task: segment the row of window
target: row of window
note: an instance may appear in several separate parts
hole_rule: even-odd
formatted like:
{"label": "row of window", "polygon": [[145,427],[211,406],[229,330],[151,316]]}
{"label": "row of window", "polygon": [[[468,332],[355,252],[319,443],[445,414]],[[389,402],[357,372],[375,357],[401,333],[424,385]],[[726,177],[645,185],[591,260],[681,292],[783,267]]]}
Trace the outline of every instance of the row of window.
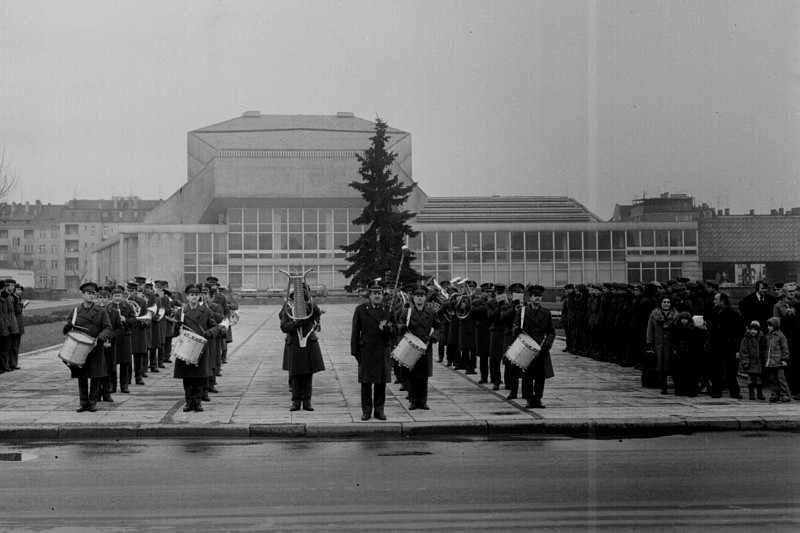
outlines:
{"label": "row of window", "polygon": [[671,279],[675,279],[683,275],[682,263],[676,262],[629,262],[627,265],[627,283],[644,283],[654,281],[665,282]]}
{"label": "row of window", "polygon": [[481,283],[485,282],[504,283],[516,282],[525,283],[537,283],[547,286],[556,286],[568,283],[593,283],[610,281],[619,282],[626,282],[626,263],[607,262],[603,263],[596,262],[579,265],[562,263],[535,265],[518,263],[490,265],[462,266],[444,264],[434,265],[423,265],[419,270],[425,277],[434,276],[439,280],[448,280],[454,277],[466,277]]}
{"label": "row of window", "polygon": [[692,253],[696,253],[697,241],[697,230],[652,230],[608,231],[532,231],[528,232],[514,231],[507,232],[477,231],[453,232],[446,231],[434,232],[421,232],[416,238],[410,239],[409,246],[415,250],[426,251],[509,252],[507,251],[564,252],[625,251],[630,248],[645,249],[695,249]]}
{"label": "row of window", "polygon": [[[259,290],[265,290],[271,287],[279,287],[285,290],[288,285],[288,277],[280,270],[288,270],[288,266],[252,265],[254,266],[231,266],[227,267],[201,268],[195,272],[184,272],[184,280],[185,284],[205,281],[208,276],[214,275],[220,280],[220,284],[234,288],[238,288],[244,285],[249,285]],[[310,285],[324,285],[328,288],[342,288],[348,283],[340,271],[346,269],[348,265],[314,265],[304,264],[305,269],[312,268],[313,270],[306,275],[305,280]]]}

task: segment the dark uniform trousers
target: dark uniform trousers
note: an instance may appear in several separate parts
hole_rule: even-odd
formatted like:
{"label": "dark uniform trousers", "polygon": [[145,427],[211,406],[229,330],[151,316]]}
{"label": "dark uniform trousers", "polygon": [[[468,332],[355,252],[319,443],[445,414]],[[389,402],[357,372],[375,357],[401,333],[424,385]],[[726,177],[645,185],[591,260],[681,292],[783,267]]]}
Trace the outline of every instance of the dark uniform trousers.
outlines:
{"label": "dark uniform trousers", "polygon": [[100,392],[103,397],[109,396],[112,390],[116,390],[116,351],[113,341],[111,347],[104,350],[104,356],[106,363],[106,367],[108,370],[108,375],[104,378],[100,378]]}
{"label": "dark uniform trousers", "polygon": [[409,381],[409,389],[408,387],[410,405],[422,406],[427,405],[428,389],[428,376],[420,376],[411,374]]}
{"label": "dark uniform trousers", "polygon": [[147,369],[147,361],[148,355],[145,351],[145,353],[136,353],[132,354],[133,359],[134,363],[134,371],[136,380],[139,381],[144,377],[145,370]]}
{"label": "dark uniform trousers", "polygon": [[302,402],[304,406],[310,405],[310,401],[312,396],[313,380],[313,374],[309,373],[310,374],[300,374],[292,376],[290,380],[292,399],[293,404],[298,405]]}
{"label": "dark uniform trousers", "polygon": [[[373,409],[376,415],[384,412],[386,383],[361,383],[361,402],[363,414],[372,415]],[[409,395],[415,386],[415,378],[409,379]],[[427,382],[427,377],[425,381]]]}
{"label": "dark uniform trousers", "polygon": [[89,406],[94,407],[97,402],[99,401],[100,395],[101,382],[107,378],[78,378],[79,394],[80,402],[81,406]]}
{"label": "dark uniform trousers", "polygon": [[185,395],[186,404],[189,406],[201,406],[204,386],[207,378],[201,377],[197,378],[182,378]]}
{"label": "dark uniform trousers", "polygon": [[10,334],[10,342],[9,359],[8,361],[9,367],[13,369],[18,368],[18,364],[19,352],[21,340],[21,334]]}
{"label": "dark uniform trousers", "polygon": [[7,372],[11,370],[10,365],[11,337],[11,335],[4,335],[0,337],[0,370]]}

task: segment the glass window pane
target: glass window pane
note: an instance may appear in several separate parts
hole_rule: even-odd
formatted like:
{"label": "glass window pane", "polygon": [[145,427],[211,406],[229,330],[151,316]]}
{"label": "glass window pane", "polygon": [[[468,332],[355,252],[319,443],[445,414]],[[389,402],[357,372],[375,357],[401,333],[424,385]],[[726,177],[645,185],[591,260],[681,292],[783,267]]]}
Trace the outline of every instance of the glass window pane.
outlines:
{"label": "glass window pane", "polygon": [[257,234],[253,233],[254,234],[243,234],[243,250],[258,250],[258,243]]}
{"label": "glass window pane", "polygon": [[556,231],[554,234],[554,250],[567,250],[567,233],[562,231]]}
{"label": "glass window pane", "polygon": [[697,232],[694,230],[685,230],[684,233],[684,246],[689,247],[697,247]]}
{"label": "glass window pane", "polygon": [[[481,253],[478,251],[471,251],[467,253],[467,262],[470,263],[480,263],[481,259]],[[476,278],[472,278],[470,279],[474,279]]]}
{"label": "glass window pane", "polygon": [[525,242],[526,250],[532,250],[534,251],[539,249],[539,232],[525,232]]}
{"label": "glass window pane", "polygon": [[267,234],[261,233],[263,234],[259,234],[259,244],[258,246],[259,250],[272,250],[272,234]]}
{"label": "glass window pane", "polygon": [[212,254],[210,253],[201,253],[199,254],[198,255],[198,265],[204,266],[207,265],[211,265],[212,259]]}
{"label": "glass window pane", "polygon": [[225,265],[227,262],[227,254],[213,254],[213,260],[215,265]]}
{"label": "glass window pane", "polygon": [[227,252],[228,248],[227,243],[227,234],[214,234],[213,237],[214,252],[219,253],[223,253]]}
{"label": "glass window pane", "polygon": [[611,238],[610,231],[599,231],[597,236],[598,238],[598,250],[611,250]]}
{"label": "glass window pane", "polygon": [[318,250],[317,236],[316,234],[306,234],[304,237],[304,250]]}
{"label": "glass window pane", "polygon": [[527,250],[525,253],[526,260],[528,264],[534,263],[538,263],[539,261],[539,252],[536,250]]}
{"label": "glass window pane", "polygon": [[568,232],[569,246],[569,250],[574,251],[579,251],[583,249],[582,238],[582,232],[576,231]]}
{"label": "glass window pane", "polygon": [[211,234],[207,233],[198,234],[198,252],[212,252]]}
{"label": "glass window pane", "polygon": [[242,238],[241,234],[229,234],[229,250],[242,250]]}
{"label": "glass window pane", "polygon": [[451,232],[437,232],[438,246],[438,251],[449,251],[451,248]]}
{"label": "glass window pane", "polygon": [[552,232],[548,231],[543,231],[539,233],[540,245],[540,249],[549,251],[553,250],[553,236]]}
{"label": "glass window pane", "polygon": [[263,224],[272,225],[272,208],[259,208],[258,211],[258,220],[259,224]]}
{"label": "glass window pane", "polygon": [[655,242],[653,232],[652,230],[643,230],[640,232],[641,238],[641,247],[653,247]]}
{"label": "glass window pane", "polygon": [[189,254],[184,254],[184,265],[185,267],[189,266],[193,266],[197,264],[197,257],[196,253],[187,253]]}
{"label": "glass window pane", "polygon": [[241,223],[242,219],[242,210],[237,208],[232,208],[227,210],[227,217],[228,223]]}
{"label": "glass window pane", "polygon": [[242,229],[242,224],[238,223],[234,224],[230,224],[229,227],[229,232],[234,233],[241,233]]}
{"label": "glass window pane", "polygon": [[480,251],[480,232],[466,232],[467,242],[467,250],[472,251]]}
{"label": "glass window pane", "polygon": [[496,249],[502,251],[509,251],[509,232],[496,232]]}
{"label": "glass window pane", "polygon": [[296,233],[289,233],[288,248],[290,250],[302,250],[302,234]]}
{"label": "glass window pane", "polygon": [[486,251],[482,252],[482,262],[485,263],[494,263],[495,261],[495,253],[492,249],[492,251]]}
{"label": "glass window pane", "polygon": [[184,252],[196,252],[197,250],[196,233],[184,234]]}
{"label": "glass window pane", "polygon": [[452,248],[455,252],[457,250],[461,251],[465,250],[465,232],[452,232]]}
{"label": "glass window pane", "polygon": [[291,224],[302,224],[302,210],[298,208],[293,208],[288,210],[288,222]]}
{"label": "glass window pane", "polygon": [[334,215],[334,223],[339,224],[349,224],[347,209],[337,208],[333,209]]}
{"label": "glass window pane", "polygon": [[683,232],[680,230],[671,230],[669,233],[669,247],[683,247],[682,238]]}
{"label": "glass window pane", "polygon": [[640,247],[639,233],[638,231],[627,231],[626,234],[627,247]]}
{"label": "glass window pane", "polygon": [[420,235],[422,235],[422,242],[423,250],[428,251],[436,251],[436,233],[424,232]]}
{"label": "glass window pane", "polygon": [[655,233],[656,247],[666,248],[669,244],[668,237],[668,230],[656,230]]}
{"label": "glass window pane", "polygon": [[511,250],[520,251],[524,251],[524,233],[516,231],[515,232],[511,232],[510,236]]}
{"label": "glass window pane", "polygon": [[420,250],[421,242],[421,233],[414,237],[409,237],[407,242],[408,242],[409,249],[412,251],[416,251]]}
{"label": "glass window pane", "polygon": [[621,231],[613,231],[612,234],[612,239],[613,249],[618,250],[625,250],[625,232]]}
{"label": "glass window pane", "polygon": [[495,236],[494,232],[481,232],[481,248],[484,252],[489,251],[493,251],[495,248]]}
{"label": "glass window pane", "polygon": [[248,224],[246,223],[256,224],[258,220],[258,209],[252,208],[244,208],[243,211],[243,223]]}

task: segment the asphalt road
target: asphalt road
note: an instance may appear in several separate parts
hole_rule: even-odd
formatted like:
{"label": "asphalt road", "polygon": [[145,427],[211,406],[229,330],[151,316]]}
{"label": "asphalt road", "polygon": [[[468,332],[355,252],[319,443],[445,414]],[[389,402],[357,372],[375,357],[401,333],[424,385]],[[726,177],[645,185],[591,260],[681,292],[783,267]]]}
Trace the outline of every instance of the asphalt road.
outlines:
{"label": "asphalt road", "polygon": [[800,526],[800,452],[796,434],[730,432],[633,440],[521,439],[455,439],[387,441],[210,441],[168,440],[104,441],[0,447],[0,530],[131,530],[155,528],[162,530],[417,530],[607,530],[620,531],[705,529],[715,531],[750,530],[769,527],[771,531],[797,531]]}

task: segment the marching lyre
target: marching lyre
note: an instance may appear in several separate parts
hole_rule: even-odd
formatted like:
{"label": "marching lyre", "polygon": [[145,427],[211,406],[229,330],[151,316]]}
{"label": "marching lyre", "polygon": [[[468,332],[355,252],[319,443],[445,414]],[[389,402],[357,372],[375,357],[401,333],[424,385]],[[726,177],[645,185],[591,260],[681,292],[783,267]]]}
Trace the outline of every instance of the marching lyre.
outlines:
{"label": "marching lyre", "polygon": [[[314,269],[303,270],[303,266],[290,266],[289,271],[279,270],[289,277],[286,295],[286,311],[289,317],[294,320],[303,320],[310,316],[312,311],[311,294],[308,295],[309,301],[305,300],[304,290],[305,282],[305,276]],[[292,299],[292,290],[294,291]]]}

